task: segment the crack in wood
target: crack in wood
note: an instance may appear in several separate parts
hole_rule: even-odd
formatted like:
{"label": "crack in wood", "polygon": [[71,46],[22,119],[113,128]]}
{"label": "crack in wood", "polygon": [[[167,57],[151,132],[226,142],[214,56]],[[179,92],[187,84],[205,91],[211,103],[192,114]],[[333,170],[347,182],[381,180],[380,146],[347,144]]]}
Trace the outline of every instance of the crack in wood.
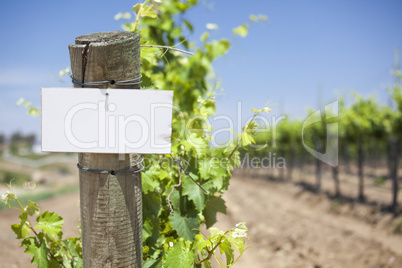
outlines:
{"label": "crack in wood", "polygon": [[[88,62],[87,57],[89,49],[89,47],[91,43],[92,42],[88,42],[85,46],[85,47],[82,53],[82,83],[85,83],[85,74],[87,63]],[[84,88],[84,85],[82,85],[82,88]]]}

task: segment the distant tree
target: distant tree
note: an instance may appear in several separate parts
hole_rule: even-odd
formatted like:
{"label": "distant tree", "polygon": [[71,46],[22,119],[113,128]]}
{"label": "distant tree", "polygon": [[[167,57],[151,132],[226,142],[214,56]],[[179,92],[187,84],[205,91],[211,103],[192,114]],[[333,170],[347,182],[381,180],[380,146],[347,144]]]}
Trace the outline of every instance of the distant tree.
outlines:
{"label": "distant tree", "polygon": [[357,145],[358,179],[359,177],[358,196],[359,201],[365,200],[364,189],[364,155],[368,141],[374,137],[377,132],[381,127],[380,109],[376,100],[372,97],[365,99],[357,94],[355,96],[355,101],[351,107],[345,111],[342,122],[345,126],[349,126],[345,130],[345,137],[349,142]]}
{"label": "distant tree", "polygon": [[[398,173],[399,162],[401,141],[402,139],[402,83],[396,83],[395,87],[392,93],[395,102],[397,106],[396,112],[392,121],[390,119],[392,132],[391,137],[389,149],[389,170],[390,176],[392,180],[392,199],[391,210],[396,214],[398,210],[398,194],[399,190]],[[395,74],[401,79],[402,75],[399,71]]]}
{"label": "distant tree", "polygon": [[22,141],[23,137],[21,133],[20,132],[16,132],[12,134],[10,140],[11,143],[17,143]]}
{"label": "distant tree", "polygon": [[33,148],[32,147],[35,143],[36,139],[36,135],[34,134],[29,134],[31,135],[26,135],[28,136],[24,137],[24,140],[27,144],[29,148]]}
{"label": "distant tree", "polygon": [[0,145],[3,145],[5,142],[6,141],[5,136],[4,134],[0,134]]}

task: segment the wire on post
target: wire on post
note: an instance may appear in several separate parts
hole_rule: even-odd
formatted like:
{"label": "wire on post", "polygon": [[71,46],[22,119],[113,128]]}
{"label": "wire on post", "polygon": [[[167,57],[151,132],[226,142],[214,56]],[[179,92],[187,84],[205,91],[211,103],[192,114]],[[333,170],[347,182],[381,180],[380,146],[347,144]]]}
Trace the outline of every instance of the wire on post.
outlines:
{"label": "wire on post", "polygon": [[97,86],[108,85],[108,84],[112,85],[121,86],[125,86],[138,85],[142,83],[142,76],[140,73],[140,76],[133,79],[126,80],[120,81],[115,82],[114,80],[108,81],[102,81],[90,82],[86,82],[84,83],[79,81],[72,75],[70,75],[71,79],[72,79],[72,83],[81,86]]}
{"label": "wire on post", "polygon": [[[145,168],[142,164],[144,160],[142,156],[141,159],[141,160],[132,165],[115,171],[116,170],[103,170],[86,168],[77,163],[77,168],[84,171],[93,173],[102,174],[121,175],[132,174],[140,172]],[[136,170],[126,171],[128,170],[138,166],[139,164],[140,166],[140,168]]]}

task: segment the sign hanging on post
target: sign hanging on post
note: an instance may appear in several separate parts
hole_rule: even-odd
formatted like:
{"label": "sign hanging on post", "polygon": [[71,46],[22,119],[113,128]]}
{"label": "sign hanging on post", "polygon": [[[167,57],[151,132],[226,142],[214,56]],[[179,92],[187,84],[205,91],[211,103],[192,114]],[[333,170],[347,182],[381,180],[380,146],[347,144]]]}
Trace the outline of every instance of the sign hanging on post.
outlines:
{"label": "sign hanging on post", "polygon": [[42,151],[53,152],[115,153],[124,154],[130,153],[151,154],[167,154],[171,152],[172,112],[173,106],[173,91],[167,90],[139,90],[117,89],[77,88],[42,88]]}

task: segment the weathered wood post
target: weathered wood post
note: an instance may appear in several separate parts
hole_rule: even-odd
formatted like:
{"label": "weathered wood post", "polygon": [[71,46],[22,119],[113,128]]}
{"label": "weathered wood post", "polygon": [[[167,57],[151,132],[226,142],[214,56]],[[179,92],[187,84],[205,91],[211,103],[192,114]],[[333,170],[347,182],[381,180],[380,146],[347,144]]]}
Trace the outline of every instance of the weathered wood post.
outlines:
{"label": "weathered wood post", "polygon": [[[142,267],[142,208],[141,173],[111,175],[113,174],[100,174],[79,170],[81,220],[83,251],[83,261],[84,267]],[[111,84],[91,86],[98,88],[129,88],[138,89],[140,85],[122,86],[115,86],[115,82],[133,79],[140,76],[140,37],[138,33],[115,31],[111,32],[96,33],[77,37],[74,45],[69,45],[72,74],[74,78],[83,83],[103,81],[110,81]],[[91,169],[106,170],[118,170],[136,163],[141,156],[137,154],[125,155],[124,160],[116,154],[79,153],[78,159],[80,166]],[[75,87],[84,87],[76,84]]]}

